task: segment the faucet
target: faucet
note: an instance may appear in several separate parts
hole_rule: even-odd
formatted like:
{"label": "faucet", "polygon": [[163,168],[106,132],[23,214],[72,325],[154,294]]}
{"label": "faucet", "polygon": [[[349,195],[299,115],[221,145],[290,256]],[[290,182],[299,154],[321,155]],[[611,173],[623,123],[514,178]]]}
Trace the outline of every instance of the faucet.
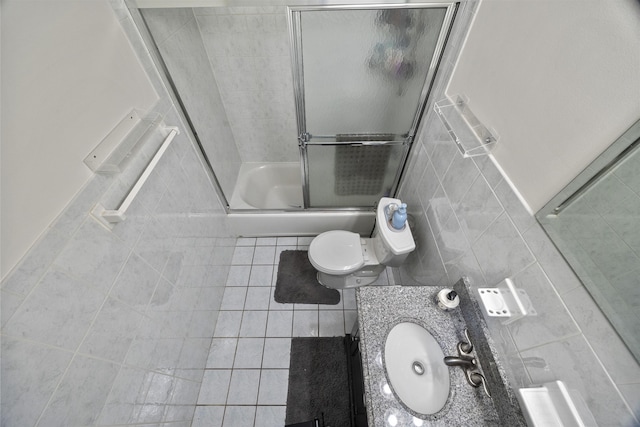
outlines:
{"label": "faucet", "polygon": [[476,370],[466,369],[465,371],[465,375],[469,384],[476,388],[482,386],[486,395],[489,397],[492,397],[488,389],[487,382],[484,376]]}
{"label": "faucet", "polygon": [[457,345],[458,356],[444,356],[444,363],[448,366],[458,366],[463,367],[468,384],[476,388],[482,386],[486,395],[491,398],[491,395],[488,389],[485,377],[479,372],[477,362],[475,358],[470,355],[473,350],[473,346],[469,337],[468,331],[465,327],[464,333],[467,341],[460,341]]}
{"label": "faucet", "polygon": [[461,355],[459,356],[448,356],[444,357],[444,363],[448,366],[458,366],[462,367],[466,369],[474,369],[477,367],[475,358],[470,357],[465,355]]}

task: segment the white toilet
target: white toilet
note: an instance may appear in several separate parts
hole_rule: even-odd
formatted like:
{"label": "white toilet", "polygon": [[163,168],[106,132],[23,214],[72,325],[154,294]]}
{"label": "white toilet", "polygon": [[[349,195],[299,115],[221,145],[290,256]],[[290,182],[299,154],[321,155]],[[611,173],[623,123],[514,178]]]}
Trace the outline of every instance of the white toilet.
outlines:
{"label": "white toilet", "polygon": [[408,223],[400,230],[393,229],[387,217],[385,208],[391,204],[401,205],[400,199],[382,198],[378,204],[376,216],[376,224],[372,238],[361,238],[359,234],[347,231],[339,230],[327,231],[314,238],[309,247],[308,256],[311,263],[318,271],[317,278],[320,283],[326,287],[336,289],[352,288],[367,285],[373,283],[387,266],[395,267],[400,266],[410,252],[416,248]]}

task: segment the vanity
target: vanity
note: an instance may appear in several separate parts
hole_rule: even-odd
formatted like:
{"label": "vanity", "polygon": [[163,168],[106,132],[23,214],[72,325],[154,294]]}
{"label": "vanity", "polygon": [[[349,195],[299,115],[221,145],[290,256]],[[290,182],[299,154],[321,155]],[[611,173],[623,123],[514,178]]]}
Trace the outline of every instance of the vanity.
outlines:
{"label": "vanity", "polygon": [[[426,286],[369,286],[358,288],[356,295],[358,307],[359,342],[364,388],[364,398],[368,423],[370,427],[403,426],[452,426],[456,425],[473,426],[527,426],[514,393],[508,383],[506,375],[496,356],[488,330],[478,306],[470,296],[470,285],[464,278],[453,287],[460,297],[460,306],[453,311],[443,311],[436,306],[435,298],[442,287]],[[449,392],[443,407],[436,412],[425,414],[414,411],[398,397],[400,393],[393,387],[385,369],[385,343],[389,333],[397,324],[414,324],[425,329],[440,346],[445,356],[460,356],[459,342],[471,342],[473,346],[470,355],[477,360],[478,370],[484,377],[490,397],[486,393],[483,386],[473,387],[467,380],[467,374],[462,366],[447,366],[449,373]],[[422,366],[418,366],[416,375],[422,375]],[[396,384],[399,390],[403,384]]]}

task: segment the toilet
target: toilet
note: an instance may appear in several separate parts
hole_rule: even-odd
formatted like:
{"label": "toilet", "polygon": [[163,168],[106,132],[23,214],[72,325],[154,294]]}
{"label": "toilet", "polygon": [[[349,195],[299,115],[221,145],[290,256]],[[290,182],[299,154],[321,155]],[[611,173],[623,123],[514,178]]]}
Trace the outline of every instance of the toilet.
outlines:
{"label": "toilet", "polygon": [[386,266],[396,267],[402,264],[410,252],[416,247],[407,222],[402,229],[397,230],[392,227],[388,218],[386,208],[393,204],[400,206],[402,202],[398,199],[382,197],[378,204],[376,215],[376,224],[372,238],[362,238],[359,234],[343,230],[334,230],[321,233],[313,239],[309,247],[308,256],[311,263],[318,272],[317,276],[318,282],[328,288],[339,289],[353,288],[370,284],[376,281],[379,275],[385,270]]}

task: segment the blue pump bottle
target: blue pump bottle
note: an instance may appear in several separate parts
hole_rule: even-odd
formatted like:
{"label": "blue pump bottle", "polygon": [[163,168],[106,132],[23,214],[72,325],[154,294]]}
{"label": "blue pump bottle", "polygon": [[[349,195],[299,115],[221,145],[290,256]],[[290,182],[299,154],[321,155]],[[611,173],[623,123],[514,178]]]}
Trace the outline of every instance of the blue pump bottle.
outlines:
{"label": "blue pump bottle", "polygon": [[393,213],[392,222],[392,227],[397,230],[401,230],[404,226],[407,218],[406,207],[408,206],[404,203],[402,203],[397,210]]}

